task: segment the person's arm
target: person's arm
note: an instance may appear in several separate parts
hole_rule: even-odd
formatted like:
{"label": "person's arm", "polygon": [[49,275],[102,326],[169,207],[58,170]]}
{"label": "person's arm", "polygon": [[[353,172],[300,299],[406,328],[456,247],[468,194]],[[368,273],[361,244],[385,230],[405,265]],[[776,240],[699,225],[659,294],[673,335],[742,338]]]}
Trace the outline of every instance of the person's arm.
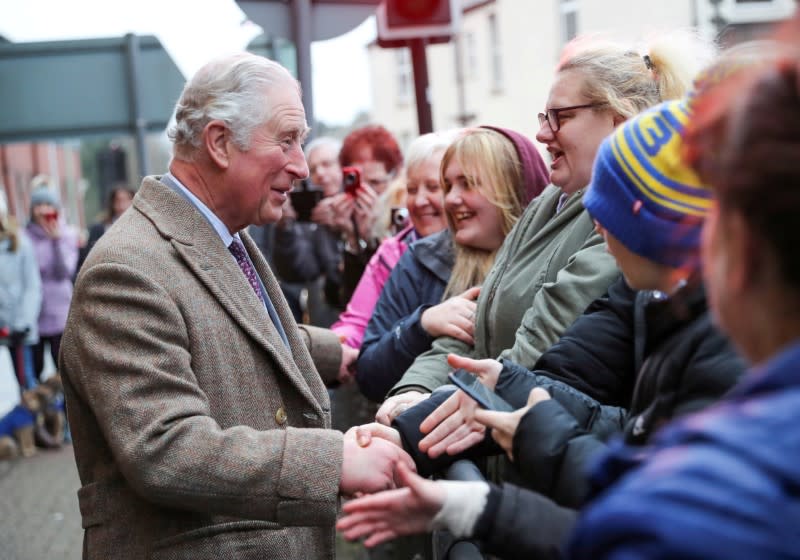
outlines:
{"label": "person's arm", "polygon": [[21,258],[21,268],[23,293],[20,311],[13,320],[12,330],[18,332],[30,331],[36,326],[41,307],[42,295],[40,272],[33,246],[23,233],[19,233],[18,248]]}
{"label": "person's arm", "polygon": [[[333,430],[297,428],[259,430],[246,425],[221,426],[213,415],[207,395],[199,386],[192,367],[190,327],[167,289],[132,266],[111,263],[97,264],[84,271],[73,303],[71,321],[80,327],[74,331],[72,341],[83,349],[70,353],[69,380],[79,399],[90,406],[113,457],[130,487],[147,500],[164,506],[251,519],[275,520],[283,525],[329,525],[336,516],[342,470],[344,441],[342,434]],[[64,370],[65,355],[62,351],[60,369]],[[220,372],[234,377],[237,371]]]}
{"label": "person's arm", "polygon": [[338,379],[343,357],[341,342],[338,335],[332,330],[299,323],[298,327],[304,342],[310,353],[315,366],[323,381],[327,386]]}
{"label": "person's arm", "polygon": [[[543,354],[534,372],[505,358],[499,362],[483,360],[475,361],[455,356],[450,357],[449,366],[466,368],[479,376],[484,384],[491,388],[516,409],[525,408],[529,392],[536,387],[547,388],[584,426],[592,410],[582,402],[628,403],[635,380],[634,362],[633,311],[637,294],[621,278],[609,288],[608,295],[593,302],[553,347]],[[476,436],[465,429],[467,424],[472,426],[470,410],[461,406],[448,408],[449,416],[445,415],[445,407],[440,408],[435,419],[440,425],[427,436],[425,442],[435,454],[447,449],[447,453],[458,453],[462,447],[471,444]],[[550,388],[560,386],[567,390],[554,391]]]}
{"label": "person's arm", "polygon": [[484,482],[431,481],[398,468],[403,488],[361,497],[343,505],[344,516],[337,522],[337,529],[349,540],[363,539],[368,548],[401,536],[417,534],[436,529],[447,529],[457,538],[481,539],[485,544],[484,550],[505,558],[559,558],[560,545],[574,524],[575,512],[558,506],[545,498],[534,493],[508,485],[501,488]]}
{"label": "person's arm", "polygon": [[473,354],[473,347],[454,338],[445,336],[434,340],[430,349],[418,356],[402,377],[390,390],[386,396],[393,396],[409,391],[417,391],[421,390],[430,392],[443,385],[448,383],[447,376],[452,369],[447,362],[447,357],[450,353],[471,358]]}
{"label": "person's arm", "polygon": [[398,432],[401,438],[404,450],[412,457],[420,474],[426,476],[442,471],[454,462],[461,459],[474,459],[502,453],[502,449],[486,434],[479,443],[459,453],[451,455],[446,453],[442,453],[433,458],[425,451],[421,451],[419,443],[427,435],[420,430],[420,426],[425,419],[454,394],[456,390],[455,386],[447,385],[439,388],[433,392],[429,398],[423,400],[399,414],[392,420],[392,425]]}
{"label": "person's arm", "polygon": [[507,358],[531,369],[541,355],[556,342],[566,330],[595,299],[600,298],[619,277],[619,271],[613,258],[607,251],[602,237],[597,232],[592,231],[580,249],[568,259],[567,265],[558,272],[555,281],[544,284],[534,297],[532,304],[525,313],[516,334],[514,346],[501,352],[500,358]]}
{"label": "person's arm", "polygon": [[475,524],[471,537],[484,543],[483,551],[506,559],[559,559],[564,542],[574,526],[578,513],[573,509],[562,507],[541,494],[506,483],[501,486],[491,485],[486,506]]}
{"label": "person's arm", "polygon": [[[529,409],[522,417],[513,436],[513,446],[514,465],[525,481],[527,486],[566,507],[578,507],[583,503],[588,491],[587,471],[590,464],[606,447],[606,442],[612,435],[622,433],[626,411],[616,407],[592,404],[562,387],[555,397],[537,404]],[[562,402],[566,401],[571,409],[584,409],[582,422],[578,421]]]}
{"label": "person's arm", "polygon": [[367,327],[357,364],[356,380],[362,393],[372,400],[378,402],[382,401],[389,389],[394,385],[417,356],[429,347],[433,339],[421,326],[420,318],[422,311],[434,303],[421,300],[421,287],[417,285],[420,277],[418,269],[414,262],[413,254],[409,251],[404,254],[394,268],[382,290]]}

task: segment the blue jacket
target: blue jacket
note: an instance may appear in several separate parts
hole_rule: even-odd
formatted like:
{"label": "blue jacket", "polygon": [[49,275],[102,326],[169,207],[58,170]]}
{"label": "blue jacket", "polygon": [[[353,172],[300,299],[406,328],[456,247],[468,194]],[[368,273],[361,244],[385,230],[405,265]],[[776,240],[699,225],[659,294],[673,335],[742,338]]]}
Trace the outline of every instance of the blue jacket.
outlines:
{"label": "blue jacket", "polygon": [[581,518],[568,546],[567,553],[572,558],[653,558],[800,559],[800,468],[800,439],[797,426],[797,412],[800,408],[800,340],[765,364],[752,372],[718,405],[679,421],[658,435],[647,453],[620,445],[610,451],[598,465],[592,476],[597,498]]}
{"label": "blue jacket", "polygon": [[[31,242],[21,230],[18,234],[16,251],[11,251],[11,242],[9,238],[0,239],[0,327],[6,327],[13,332],[27,332],[23,344],[28,345],[35,344],[38,340],[37,328],[42,298],[42,288],[37,257]],[[8,344],[12,342],[10,338],[0,338],[0,344]]]}
{"label": "blue jacket", "polygon": [[448,229],[413,242],[393,270],[381,293],[366,331],[357,363],[356,379],[362,393],[370,399],[378,402],[382,401],[389,390],[401,377],[417,356],[430,348],[433,339],[421,326],[421,315],[427,308],[440,303],[454,263],[454,256],[451,236]]}

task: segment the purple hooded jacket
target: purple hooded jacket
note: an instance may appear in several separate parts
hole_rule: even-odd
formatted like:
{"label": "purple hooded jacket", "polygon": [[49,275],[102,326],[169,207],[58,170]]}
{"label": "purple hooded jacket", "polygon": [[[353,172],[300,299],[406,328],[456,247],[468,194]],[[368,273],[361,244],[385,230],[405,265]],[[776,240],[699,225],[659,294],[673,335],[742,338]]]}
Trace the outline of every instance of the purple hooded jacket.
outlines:
{"label": "purple hooded jacket", "polygon": [[42,301],[38,324],[39,336],[51,336],[61,334],[64,330],[72,294],[72,278],[75,273],[78,255],[78,241],[75,232],[62,223],[61,238],[52,240],[38,224],[31,222],[26,228],[26,232],[33,244],[39,268],[42,284]]}

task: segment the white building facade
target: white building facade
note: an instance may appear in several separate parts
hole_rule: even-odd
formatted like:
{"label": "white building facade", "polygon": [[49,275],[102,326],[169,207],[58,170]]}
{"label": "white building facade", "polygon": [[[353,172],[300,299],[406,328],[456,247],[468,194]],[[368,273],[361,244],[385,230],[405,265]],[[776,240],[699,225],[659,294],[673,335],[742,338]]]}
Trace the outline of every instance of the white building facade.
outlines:
{"label": "white building facade", "polygon": [[[733,43],[763,33],[764,26],[790,17],[797,7],[793,0],[461,0],[463,13],[460,30],[454,41],[447,44],[430,45],[426,48],[434,129],[439,130],[462,126],[489,124],[513,128],[533,138],[538,128],[537,113],[543,109],[561,49],[574,35],[597,33],[619,40],[645,43],[648,34],[683,27],[694,27],[712,37],[721,21],[714,22],[715,15],[729,25]],[[418,133],[411,62],[408,49],[383,49],[374,43],[368,47],[373,98],[372,120],[387,127],[405,147]]]}

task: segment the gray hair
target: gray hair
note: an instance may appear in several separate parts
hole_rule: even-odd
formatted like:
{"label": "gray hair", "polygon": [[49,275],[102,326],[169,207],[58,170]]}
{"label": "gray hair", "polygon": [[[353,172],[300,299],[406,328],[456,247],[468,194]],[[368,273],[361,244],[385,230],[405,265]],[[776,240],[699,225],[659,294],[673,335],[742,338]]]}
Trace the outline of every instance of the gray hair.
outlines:
{"label": "gray hair", "polygon": [[305,146],[304,153],[307,160],[313,151],[322,147],[329,147],[333,149],[337,156],[341,149],[342,143],[341,141],[335,138],[327,136],[323,136],[314,139]]}
{"label": "gray hair", "polygon": [[463,129],[450,129],[445,131],[428,133],[420,136],[410,143],[406,154],[405,165],[405,169],[410,169],[423,163],[429,159],[439,151],[444,151],[459,135]]}
{"label": "gray hair", "polygon": [[283,66],[263,57],[244,52],[216,59],[206,64],[187,82],[175,109],[176,124],[169,130],[168,134],[173,143],[176,157],[190,159],[201,146],[203,128],[213,120],[222,120],[231,132],[234,144],[243,151],[248,150],[253,131],[270,118],[270,105],[264,101],[267,89],[278,84],[291,84],[299,90],[299,84]]}

